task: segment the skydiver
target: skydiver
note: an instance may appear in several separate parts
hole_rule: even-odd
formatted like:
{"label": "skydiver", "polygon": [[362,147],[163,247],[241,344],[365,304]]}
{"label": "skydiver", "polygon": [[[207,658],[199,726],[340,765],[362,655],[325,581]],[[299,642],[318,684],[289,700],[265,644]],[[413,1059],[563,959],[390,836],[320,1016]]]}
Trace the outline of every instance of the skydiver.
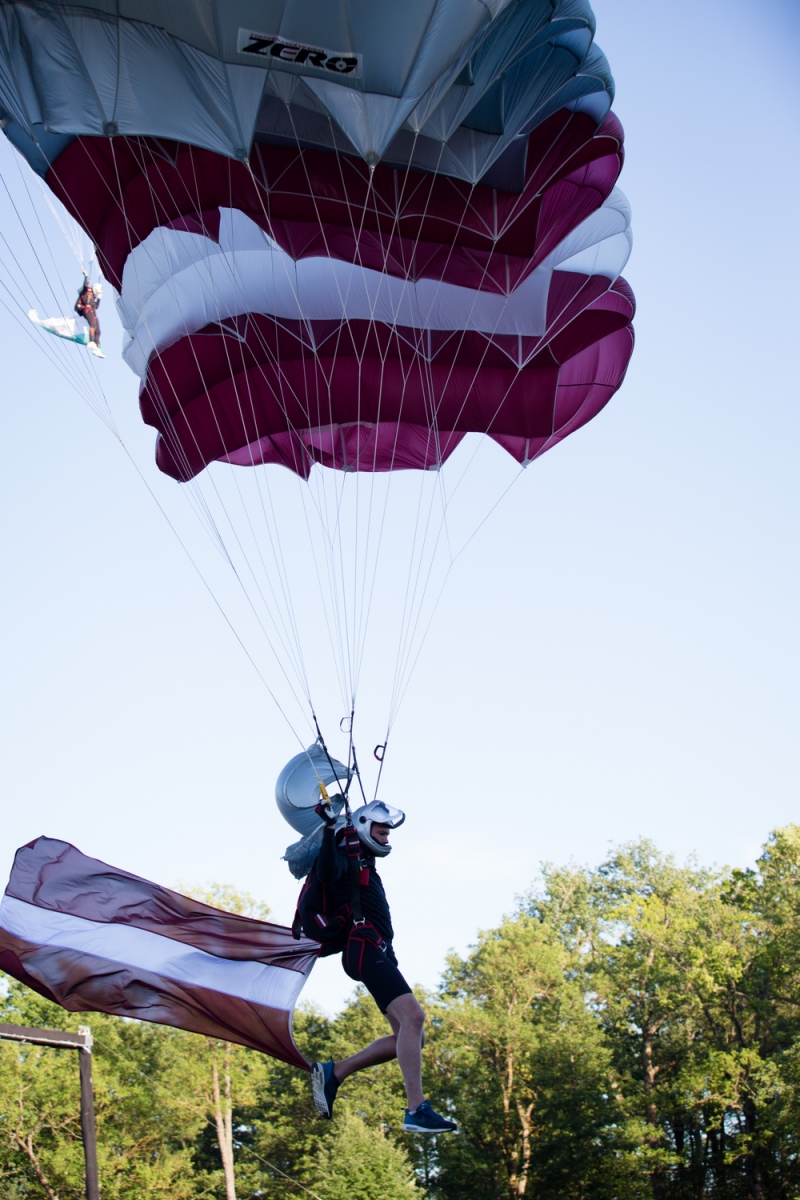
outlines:
{"label": "skydiver", "polygon": [[102,287],[99,283],[93,288],[87,276],[84,272],[84,279],[75,306],[75,312],[85,319],[89,325],[90,330],[88,347],[96,357],[105,358],[100,346],[100,327],[97,312],[102,294]]}
{"label": "skydiver", "polygon": [[[404,1114],[403,1131],[432,1134],[456,1131],[456,1123],[437,1114],[424,1096],[421,1079],[421,1051],[425,1041],[424,1028],[425,1014],[399,970],[392,944],[394,934],[385,890],[375,867],[376,858],[390,854],[389,835],[405,818],[402,812],[374,800],[353,812],[353,827],[359,838],[347,840],[345,828],[336,832],[336,818],[329,806],[321,804],[316,808],[325,823],[321,850],[310,873],[324,889],[324,913],[302,913],[302,894],[299,913],[305,916],[304,931],[311,919],[320,922],[345,920],[342,962],[346,975],[365,986],[392,1028],[392,1034],[381,1038],[342,1061],[312,1064],[313,1101],[320,1115],[330,1120],[338,1087],[356,1071],[397,1058],[406,1087],[408,1106]],[[350,864],[354,853],[359,855],[355,887],[362,918],[352,911],[354,871]]]}

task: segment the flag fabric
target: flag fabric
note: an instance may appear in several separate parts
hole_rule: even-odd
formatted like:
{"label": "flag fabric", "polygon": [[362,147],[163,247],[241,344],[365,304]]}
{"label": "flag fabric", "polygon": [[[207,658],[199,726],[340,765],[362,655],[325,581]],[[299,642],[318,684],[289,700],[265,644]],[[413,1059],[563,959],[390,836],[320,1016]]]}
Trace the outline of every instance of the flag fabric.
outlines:
{"label": "flag fabric", "polygon": [[164,1024],[246,1045],[304,1069],[309,1065],[292,1040],[292,1015],[297,998],[320,950],[316,942],[294,939],[289,928],[221,911],[85,855],[67,842],[42,836],[18,850],[0,910],[0,968],[50,1000],[73,1012],[96,1011]]}

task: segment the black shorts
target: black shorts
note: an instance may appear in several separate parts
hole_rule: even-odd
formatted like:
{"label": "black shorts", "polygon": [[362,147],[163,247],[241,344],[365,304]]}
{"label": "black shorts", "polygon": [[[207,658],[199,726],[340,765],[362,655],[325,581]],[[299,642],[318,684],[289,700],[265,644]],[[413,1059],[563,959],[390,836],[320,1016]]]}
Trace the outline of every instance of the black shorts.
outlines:
{"label": "black shorts", "polygon": [[364,984],[382,1013],[386,1013],[388,1006],[399,996],[412,993],[412,989],[399,971],[396,958],[391,943],[381,940],[380,945],[368,934],[362,937],[355,929],[350,936],[342,957],[343,967],[349,977]]}

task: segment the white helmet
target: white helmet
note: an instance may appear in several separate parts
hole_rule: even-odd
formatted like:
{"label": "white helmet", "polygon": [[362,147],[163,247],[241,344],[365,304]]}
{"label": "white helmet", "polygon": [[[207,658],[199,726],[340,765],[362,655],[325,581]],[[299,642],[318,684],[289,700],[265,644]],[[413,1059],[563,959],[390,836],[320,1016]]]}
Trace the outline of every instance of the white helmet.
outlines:
{"label": "white helmet", "polygon": [[353,824],[360,840],[375,856],[386,857],[391,851],[391,846],[382,845],[374,840],[371,835],[371,828],[373,823],[385,824],[394,829],[402,825],[405,820],[405,813],[400,810],[387,805],[381,801],[373,801],[356,809],[352,815]]}

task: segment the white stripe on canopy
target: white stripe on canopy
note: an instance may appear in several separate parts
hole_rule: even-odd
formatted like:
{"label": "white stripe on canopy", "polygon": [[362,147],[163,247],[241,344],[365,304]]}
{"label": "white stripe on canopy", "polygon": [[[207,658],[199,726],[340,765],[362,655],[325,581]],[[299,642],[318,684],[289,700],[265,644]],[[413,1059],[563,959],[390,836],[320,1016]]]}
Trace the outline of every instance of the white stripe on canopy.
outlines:
{"label": "white stripe on canopy", "polygon": [[548,293],[553,270],[605,276],[613,282],[622,272],[631,251],[630,208],[624,194],[616,187],[601,207],[572,231],[510,296],[431,280],[407,281],[368,268],[319,256],[295,261],[250,218],[237,209],[220,208],[219,242],[188,232],[158,227],[127,256],[117,308],[129,337],[122,355],[135,373],[144,378],[150,356],[208,325],[250,312],[263,313],[290,320],[367,320],[422,329],[463,330],[537,337],[545,332]]}

